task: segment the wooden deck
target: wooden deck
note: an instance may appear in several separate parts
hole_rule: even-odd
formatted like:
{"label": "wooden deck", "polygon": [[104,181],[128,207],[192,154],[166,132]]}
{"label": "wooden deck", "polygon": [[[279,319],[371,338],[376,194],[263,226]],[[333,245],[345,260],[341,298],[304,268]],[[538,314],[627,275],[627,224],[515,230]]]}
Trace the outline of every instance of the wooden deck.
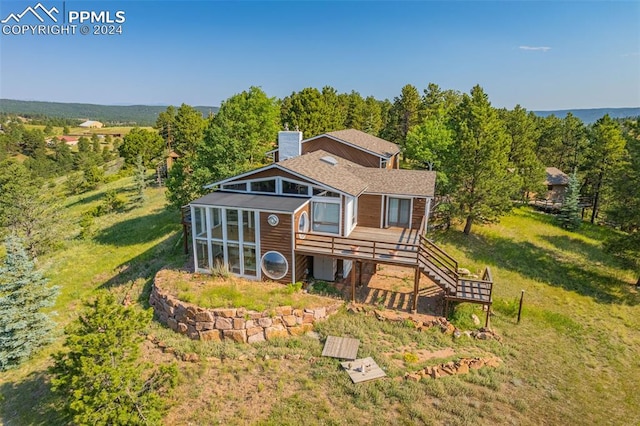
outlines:
{"label": "wooden deck", "polygon": [[[296,233],[296,244],[295,249],[297,253],[311,255],[320,255],[350,260],[389,264],[414,268],[416,272],[414,286],[414,310],[416,309],[419,292],[420,274],[424,274],[444,290],[445,301],[478,303],[491,306],[493,281],[490,270],[486,268],[481,279],[475,279],[459,275],[457,261],[423,235],[420,229],[389,228],[385,229],[357,227],[348,237]],[[355,295],[355,272],[352,276],[352,299]]]}

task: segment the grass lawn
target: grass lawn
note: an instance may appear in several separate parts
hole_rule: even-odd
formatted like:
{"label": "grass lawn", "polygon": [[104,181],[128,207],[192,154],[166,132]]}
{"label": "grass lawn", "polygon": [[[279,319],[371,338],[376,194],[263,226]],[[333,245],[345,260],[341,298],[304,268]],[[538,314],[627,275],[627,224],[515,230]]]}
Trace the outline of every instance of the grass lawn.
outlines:
{"label": "grass lawn", "polygon": [[[420,332],[408,324],[381,322],[373,317],[342,312],[317,325],[315,334],[253,345],[192,341],[154,322],[148,331],[180,354],[197,353],[201,362],[183,362],[145,342],[144,358],[154,362],[178,362],[181,375],[165,424],[254,424],[275,425],[298,424],[533,424],[640,424],[640,332],[640,298],[634,289],[636,274],[602,251],[602,240],[613,231],[587,224],[579,232],[567,232],[555,226],[550,216],[519,208],[496,225],[474,227],[471,237],[454,230],[432,236],[465,267],[474,271],[490,265],[495,279],[493,329],[503,337],[502,342],[473,340],[466,337],[454,339],[434,329]],[[105,287],[146,307],[151,279],[161,267],[182,265],[179,214],[165,210],[162,189],[149,189],[147,206],[95,219],[93,238],[70,240],[63,249],[39,261],[52,283],[63,287],[57,305],[59,329],[77,315],[80,302]],[[46,370],[50,353],[61,347],[61,337],[27,364],[0,376],[0,423],[10,425],[43,424],[66,424],[49,393]],[[361,340],[359,357],[372,356],[389,377],[354,386],[335,360],[320,356],[326,335],[350,336]],[[495,354],[505,361],[500,368],[476,370],[466,375],[416,382],[402,380],[403,374],[454,358]],[[69,198],[65,203],[72,223],[68,232],[78,234],[80,214],[99,202],[105,190],[113,187],[126,196],[130,177],[109,184],[95,192]],[[463,328],[468,326],[472,312],[482,317],[479,307],[463,304],[458,306],[452,320]],[[522,323],[516,324],[517,298],[526,290]]]}
{"label": "grass lawn", "polygon": [[199,274],[193,274],[177,271],[165,270],[160,272],[156,279],[159,286],[182,301],[188,302],[204,308],[218,308],[241,307],[260,312],[273,309],[280,306],[291,306],[295,309],[327,306],[331,301],[325,297],[317,296],[301,292],[299,287],[272,282],[254,282],[231,276],[226,278]]}

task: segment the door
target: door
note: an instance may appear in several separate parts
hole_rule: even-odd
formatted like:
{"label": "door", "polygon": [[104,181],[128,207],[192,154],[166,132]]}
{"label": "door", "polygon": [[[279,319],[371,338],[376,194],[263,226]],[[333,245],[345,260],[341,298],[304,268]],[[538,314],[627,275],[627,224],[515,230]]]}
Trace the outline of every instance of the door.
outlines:
{"label": "door", "polygon": [[397,227],[409,227],[410,223],[411,209],[411,199],[398,198],[394,198],[390,197],[388,200],[388,212],[387,219],[388,217],[387,225]]}

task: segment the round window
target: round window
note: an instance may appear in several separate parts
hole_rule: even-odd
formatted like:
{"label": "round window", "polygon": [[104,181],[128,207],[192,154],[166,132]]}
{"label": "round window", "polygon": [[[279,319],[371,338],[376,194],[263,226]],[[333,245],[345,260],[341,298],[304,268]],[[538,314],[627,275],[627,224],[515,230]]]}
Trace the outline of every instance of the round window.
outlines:
{"label": "round window", "polygon": [[272,279],[277,280],[281,279],[287,274],[288,270],[288,263],[285,257],[281,253],[274,251],[269,251],[262,256],[261,263],[261,267],[266,276]]}
{"label": "round window", "polygon": [[297,231],[302,234],[298,237],[304,239],[307,232],[309,232],[309,220],[308,213],[305,211],[301,213],[301,214],[298,221],[298,227]]}
{"label": "round window", "polygon": [[278,215],[272,214],[268,216],[267,221],[271,226],[275,226],[278,225],[279,221]]}

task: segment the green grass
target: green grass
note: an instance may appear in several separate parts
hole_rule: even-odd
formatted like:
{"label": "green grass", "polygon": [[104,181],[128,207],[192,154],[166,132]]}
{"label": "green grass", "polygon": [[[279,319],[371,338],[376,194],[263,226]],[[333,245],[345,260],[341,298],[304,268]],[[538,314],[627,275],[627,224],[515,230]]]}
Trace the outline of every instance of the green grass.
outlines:
{"label": "green grass", "polygon": [[172,271],[162,271],[162,289],[168,291],[180,300],[194,304],[204,308],[219,308],[242,307],[250,310],[261,311],[270,310],[280,306],[291,306],[295,308],[309,308],[325,306],[333,302],[329,299],[300,292],[300,286],[282,284],[271,282],[254,282],[232,277],[225,278],[208,276],[199,274],[194,275]]}
{"label": "green grass", "polygon": [[[303,336],[251,345],[192,341],[155,322],[148,330],[178,354],[197,353],[201,363],[180,363],[181,379],[165,423],[186,424],[453,424],[640,424],[639,364],[640,342],[640,299],[634,288],[638,272],[630,270],[602,250],[602,242],[613,230],[587,224],[577,232],[568,232],[555,226],[551,217],[522,208],[503,218],[499,225],[475,226],[470,237],[455,229],[434,238],[465,267],[474,271],[491,266],[495,282],[492,327],[502,338],[502,342],[452,338],[434,330],[421,332],[402,323],[381,322],[370,316],[340,312],[315,327],[320,337]],[[183,262],[177,213],[165,211],[162,190],[149,189],[150,202],[146,207],[97,218],[92,239],[68,241],[64,249],[39,261],[52,281],[63,288],[57,305],[59,328],[77,316],[79,303],[105,287],[123,297],[128,294],[145,307],[151,280],[157,270],[166,265],[179,265]],[[60,348],[60,338],[30,362],[0,377],[0,423],[12,425],[35,424],[66,424],[48,390],[47,368],[50,353]],[[341,369],[338,360],[320,357],[325,336],[349,336],[360,340],[359,357],[372,356],[388,375],[387,379],[353,385]],[[464,356],[482,356],[496,354],[505,362],[500,368],[474,371],[467,375],[417,383],[401,380],[404,373]],[[68,232],[78,234],[80,213],[98,204],[105,190],[113,188],[126,195],[130,177],[111,183],[97,191],[66,200],[73,225]],[[481,308],[460,303],[451,318],[461,328],[471,327],[471,313],[485,321]],[[451,347],[455,356],[423,360],[413,357],[425,351],[435,351]],[[144,357],[154,362],[168,362],[173,356],[147,347]],[[521,290],[525,290],[522,321],[515,323]],[[237,297],[237,287],[221,291],[229,300]]]}

